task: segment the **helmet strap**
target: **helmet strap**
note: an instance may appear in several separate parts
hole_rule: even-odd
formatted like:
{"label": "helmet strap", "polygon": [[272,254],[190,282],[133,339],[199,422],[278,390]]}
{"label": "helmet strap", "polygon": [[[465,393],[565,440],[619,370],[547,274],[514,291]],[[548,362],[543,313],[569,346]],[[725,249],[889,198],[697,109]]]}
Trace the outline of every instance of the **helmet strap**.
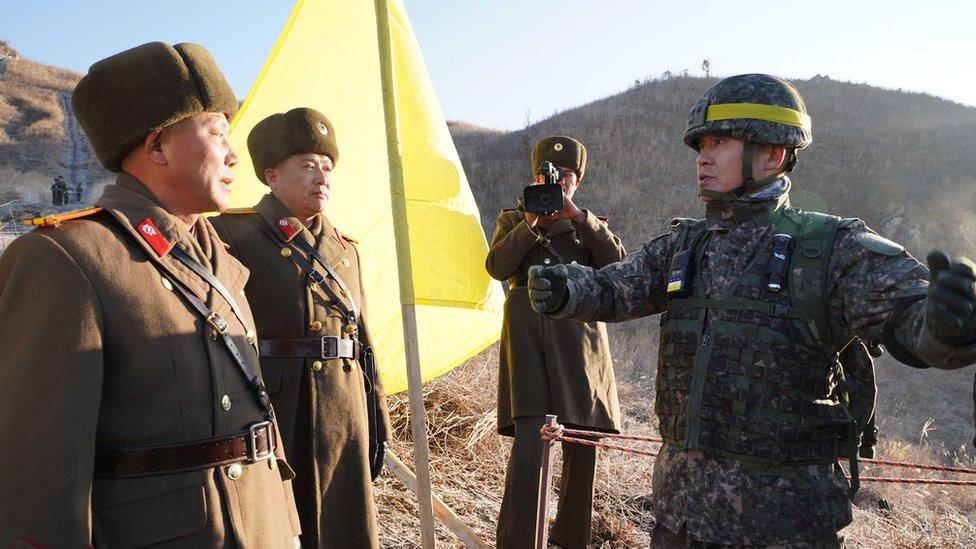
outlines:
{"label": "helmet strap", "polygon": [[754,146],[752,142],[748,141],[743,141],[742,162],[742,185],[735,190],[747,188],[753,181],[753,175],[752,168],[754,153]]}
{"label": "helmet strap", "polygon": [[797,149],[793,148],[787,148],[787,156],[784,167],[783,172],[786,173],[790,173],[795,167],[798,161],[797,153]]}

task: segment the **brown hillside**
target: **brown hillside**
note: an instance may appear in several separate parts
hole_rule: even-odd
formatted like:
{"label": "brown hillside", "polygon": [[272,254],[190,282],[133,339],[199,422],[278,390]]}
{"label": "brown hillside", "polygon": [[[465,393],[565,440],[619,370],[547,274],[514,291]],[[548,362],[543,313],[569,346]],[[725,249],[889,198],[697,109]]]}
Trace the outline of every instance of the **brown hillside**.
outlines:
{"label": "brown hillside", "polygon": [[4,59],[0,67],[0,158],[6,165],[22,172],[37,171],[53,175],[57,170],[65,146],[64,117],[60,96],[62,92],[70,92],[82,75],[70,71],[44,65],[25,59]]}
{"label": "brown hillside", "polygon": [[[913,253],[920,254],[941,242],[955,252],[976,255],[976,157],[969,152],[976,139],[976,109],[923,94],[912,94],[820,78],[795,81],[806,101],[814,123],[814,143],[802,152],[794,177],[794,203],[801,208],[823,210],[839,215],[861,217],[882,234],[905,243]],[[715,79],[678,77],[653,81],[621,93],[553,116],[518,132],[482,132],[480,142],[467,135],[456,141],[470,182],[481,207],[485,229],[490,235],[495,215],[500,207],[512,207],[521,187],[530,180],[529,146],[541,137],[562,132],[579,137],[589,151],[588,169],[579,199],[590,208],[607,215],[630,247],[663,231],[666,221],[673,216],[700,216],[702,209],[695,198],[693,152],[681,143],[688,109]]]}
{"label": "brown hillside", "polygon": [[[5,43],[0,43],[0,206],[0,221],[33,216],[58,210],[76,208],[97,198],[98,189],[110,176],[98,163],[70,108],[71,93],[82,75],[75,72],[23,59]],[[80,186],[82,193],[80,203],[74,193],[67,204],[52,207],[50,186],[54,177],[62,175],[72,193]]]}

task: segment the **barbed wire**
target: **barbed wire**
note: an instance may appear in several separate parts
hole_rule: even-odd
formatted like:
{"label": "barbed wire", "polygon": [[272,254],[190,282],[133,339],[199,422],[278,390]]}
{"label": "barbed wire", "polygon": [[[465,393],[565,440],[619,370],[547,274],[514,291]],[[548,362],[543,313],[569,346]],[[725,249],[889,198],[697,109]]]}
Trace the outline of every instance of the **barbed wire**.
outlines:
{"label": "barbed wire", "polygon": [[[607,443],[598,441],[604,438],[656,443],[663,443],[662,438],[564,428],[561,435],[554,437],[549,440],[619,451],[650,457],[656,457],[659,451]],[[916,484],[962,486],[976,486],[976,480],[936,479],[893,477],[867,477],[861,476],[859,482],[873,482],[899,484]],[[965,474],[976,474],[976,469],[933,465],[868,458],[858,460],[862,463],[877,465]],[[577,438],[581,436],[592,437],[593,439]]]}

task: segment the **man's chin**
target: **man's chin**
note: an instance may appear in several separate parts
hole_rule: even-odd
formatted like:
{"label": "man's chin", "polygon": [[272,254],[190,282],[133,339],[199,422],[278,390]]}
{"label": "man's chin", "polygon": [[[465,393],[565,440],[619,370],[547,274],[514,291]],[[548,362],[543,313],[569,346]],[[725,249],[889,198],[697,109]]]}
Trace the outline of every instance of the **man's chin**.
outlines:
{"label": "man's chin", "polygon": [[327,198],[319,199],[315,200],[310,203],[310,207],[319,213],[323,212],[329,201],[328,197]]}

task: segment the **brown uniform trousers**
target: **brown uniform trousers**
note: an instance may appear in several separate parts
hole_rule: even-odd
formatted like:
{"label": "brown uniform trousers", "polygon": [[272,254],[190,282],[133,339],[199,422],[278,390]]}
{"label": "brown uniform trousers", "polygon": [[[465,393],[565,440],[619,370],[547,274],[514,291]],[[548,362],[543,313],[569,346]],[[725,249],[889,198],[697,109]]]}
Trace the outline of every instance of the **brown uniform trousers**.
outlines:
{"label": "brown uniform trousers", "polygon": [[[526,286],[528,268],[533,265],[554,265],[561,262],[599,267],[621,260],[626,252],[619,239],[609,229],[605,220],[587,212],[585,220],[577,225],[568,220],[558,220],[548,230],[537,228],[535,234],[525,225],[521,212],[506,209],[499,215],[486,263],[489,274],[499,280],[508,280],[510,288],[506,299],[499,355],[498,428],[501,434],[515,437],[506,478],[506,489],[498,519],[497,542],[499,547],[510,548],[532,547],[534,533],[541,445],[539,431],[545,414],[556,414],[562,424],[616,433],[621,422],[614,375],[605,326],[597,322],[586,323],[551,319],[532,310],[528,300]],[[596,452],[593,448],[564,445],[564,459],[557,519],[550,533],[550,539],[566,548],[585,547],[589,537]],[[540,231],[548,241],[548,246],[535,237]]]}
{"label": "brown uniform trousers", "polygon": [[[295,493],[302,525],[304,547],[354,548],[377,547],[376,514],[369,468],[365,378],[359,362],[348,359],[262,358],[262,365],[280,423],[289,461],[296,471]],[[281,243],[288,240],[277,224],[282,218],[298,221],[271,193],[262,198],[252,213],[223,214],[213,220],[216,229],[238,259],[253,271],[246,288],[257,323],[259,340],[318,338],[324,336],[355,337],[344,332],[345,321],[322,288],[311,287],[304,272],[292,258],[282,256]],[[362,314],[366,314],[357,251],[352,241],[338,233],[324,216],[318,215],[309,229],[290,237],[306,239],[332,267],[345,284]],[[379,398],[378,439],[388,439],[389,421],[384,397]],[[330,278],[326,281],[338,296],[341,288]],[[310,258],[296,249],[295,253],[314,265]],[[377,395],[383,395],[381,384],[377,383]],[[369,343],[368,332],[362,338]]]}
{"label": "brown uniform trousers", "polygon": [[253,371],[259,372],[257,353],[228,304],[201,279],[164,250],[158,255],[135,228],[149,218],[164,238],[207,267],[235,295],[249,325],[250,312],[242,292],[249,272],[225,251],[209,223],[201,218],[194,227],[195,235],[157,204],[139,182],[123,172],[97,203],[106,210],[53,228],[40,228],[14,241],[0,260],[0,441],[0,546],[6,547],[18,539],[50,547],[223,547],[292,548],[300,529],[289,480],[293,475],[279,446],[278,460],[243,463],[242,473],[228,475],[230,466],[129,478],[93,478],[96,448],[170,445],[236,434],[263,420],[263,410],[221,341],[212,339],[207,325],[172,286],[179,283],[227,320],[232,338]]}

